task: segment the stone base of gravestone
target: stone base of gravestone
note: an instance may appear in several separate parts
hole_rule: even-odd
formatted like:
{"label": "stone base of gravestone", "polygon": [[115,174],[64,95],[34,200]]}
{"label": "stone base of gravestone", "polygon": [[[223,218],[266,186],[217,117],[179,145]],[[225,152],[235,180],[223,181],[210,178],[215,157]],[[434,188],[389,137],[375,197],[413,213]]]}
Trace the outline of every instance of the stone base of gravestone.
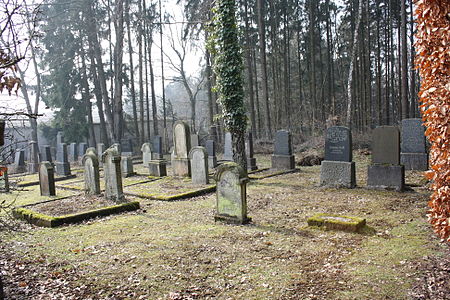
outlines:
{"label": "stone base of gravestone", "polygon": [[356,181],[355,162],[328,161],[322,161],[321,167],[320,180],[320,186],[330,187],[334,187],[353,188],[356,186]]}
{"label": "stone base of gravestone", "polygon": [[401,163],[405,168],[405,170],[411,170],[424,171],[428,170],[428,154],[426,153],[401,153]]}
{"label": "stone base of gravestone", "polygon": [[60,176],[66,176],[71,175],[70,163],[66,163],[56,162],[55,164],[56,170],[56,174]]}
{"label": "stone base of gravestone", "polygon": [[295,159],[294,155],[272,155],[272,169],[279,170],[291,170],[295,169]]}
{"label": "stone base of gravestone", "polygon": [[369,188],[386,189],[393,189],[397,191],[403,191],[405,187],[405,170],[404,166],[390,165],[372,165],[368,167],[368,172],[367,185]]}
{"label": "stone base of gravestone", "polygon": [[178,158],[175,158],[171,161],[173,173],[173,176],[181,176],[190,177],[191,175],[190,163],[189,159],[185,159],[181,158],[177,159]]}
{"label": "stone base of gravestone", "polygon": [[162,160],[151,160],[148,164],[149,172],[151,176],[163,177],[168,175],[167,174],[166,161]]}
{"label": "stone base of gravestone", "polygon": [[208,165],[209,169],[213,169],[217,167],[217,157],[215,156],[208,156]]}
{"label": "stone base of gravestone", "polygon": [[248,158],[247,161],[247,166],[248,170],[253,171],[258,169],[257,165],[256,164],[256,158]]}

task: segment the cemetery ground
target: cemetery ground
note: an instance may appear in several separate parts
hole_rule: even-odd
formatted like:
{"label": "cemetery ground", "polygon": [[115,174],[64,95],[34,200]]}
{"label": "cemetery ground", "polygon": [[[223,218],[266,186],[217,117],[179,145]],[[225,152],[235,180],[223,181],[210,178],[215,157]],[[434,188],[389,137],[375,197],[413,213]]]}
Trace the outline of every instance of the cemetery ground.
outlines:
{"label": "cemetery ground", "polygon": [[[299,172],[251,181],[247,187],[249,215],[253,223],[244,226],[228,225],[214,222],[215,194],[211,193],[177,201],[165,201],[127,196],[129,200],[139,200],[141,210],[91,220],[76,224],[53,228],[40,228],[16,221],[9,220],[16,231],[0,231],[0,268],[7,297],[13,299],[68,299],[374,299],[450,299],[450,250],[433,235],[425,216],[429,197],[426,181],[420,172],[406,171],[406,182],[411,188],[403,193],[365,189],[366,175],[370,157],[354,150],[357,169],[357,189],[328,189],[319,187],[320,166],[300,167]],[[329,231],[307,227],[306,218],[322,212],[366,218],[368,226],[360,233]],[[15,205],[23,205],[49,198],[39,196],[39,186],[28,186],[19,193],[6,196],[16,200]],[[80,184],[79,177],[63,181],[74,189],[61,189],[64,182],[57,182],[57,198],[81,192],[75,188]],[[124,189],[154,185],[158,181],[124,178]],[[270,166],[270,155],[256,155],[258,167]]]}

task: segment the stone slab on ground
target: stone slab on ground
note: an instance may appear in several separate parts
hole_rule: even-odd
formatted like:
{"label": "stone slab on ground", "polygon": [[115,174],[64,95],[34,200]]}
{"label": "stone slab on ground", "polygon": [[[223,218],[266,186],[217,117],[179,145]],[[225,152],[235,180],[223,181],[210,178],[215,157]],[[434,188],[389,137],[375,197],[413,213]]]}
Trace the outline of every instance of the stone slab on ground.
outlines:
{"label": "stone slab on ground", "polygon": [[366,225],[366,220],[362,218],[338,215],[322,213],[320,213],[308,218],[307,222],[309,226],[323,227],[327,230],[335,230],[351,232],[360,232],[362,228]]}
{"label": "stone slab on ground", "polygon": [[320,185],[327,187],[335,187],[354,188],[356,185],[356,173],[355,162],[333,161],[322,161],[321,167],[320,180]]}
{"label": "stone slab on ground", "polygon": [[367,188],[384,189],[393,189],[397,191],[403,191],[405,188],[405,170],[404,166],[382,165],[370,165],[368,167]]}

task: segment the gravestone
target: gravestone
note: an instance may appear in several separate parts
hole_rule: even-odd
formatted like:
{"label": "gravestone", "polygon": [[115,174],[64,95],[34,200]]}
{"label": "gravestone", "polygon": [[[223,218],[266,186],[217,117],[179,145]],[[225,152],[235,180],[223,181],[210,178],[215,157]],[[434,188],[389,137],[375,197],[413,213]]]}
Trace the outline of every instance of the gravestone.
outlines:
{"label": "gravestone", "polygon": [[53,165],[49,162],[48,161],[44,161],[40,163],[39,171],[39,175],[40,191],[41,196],[55,196],[56,194],[55,184],[54,171]]}
{"label": "gravestone", "polygon": [[122,156],[132,156],[133,154],[133,143],[131,139],[122,139],[121,142],[121,150]]}
{"label": "gravestone", "polygon": [[56,158],[56,154],[57,150],[56,149],[58,148],[54,147],[50,147],[50,152],[52,160],[52,162],[54,162],[54,158]]}
{"label": "gravestone", "polygon": [[105,194],[106,198],[118,202],[123,202],[124,200],[122,181],[121,170],[121,157],[120,153],[115,146],[112,146],[103,153],[102,158],[103,163],[104,167],[105,187]]}
{"label": "gravestone", "polygon": [[22,173],[26,171],[25,158],[25,150],[17,150],[15,154],[14,165],[14,172],[18,173]]}
{"label": "gravestone", "polygon": [[95,148],[91,147],[86,150],[85,154],[82,159],[82,163],[84,167],[84,176],[85,190],[86,194],[96,195],[101,193],[100,186],[99,162],[98,155]]}
{"label": "gravestone", "polygon": [[327,128],[325,140],[325,160],[321,162],[320,186],[354,188],[356,185],[356,178],[355,163],[351,161],[352,159],[352,141],[351,132],[347,127],[337,126]]}
{"label": "gravestone", "polygon": [[413,170],[426,171],[428,168],[428,156],[426,144],[425,132],[425,128],[422,124],[422,120],[418,118],[414,118],[412,119],[406,119],[402,120],[401,148],[401,155],[400,153],[401,164],[405,166],[405,170]]}
{"label": "gravestone", "polygon": [[399,191],[403,191],[405,186],[404,170],[404,166],[400,165],[400,134],[398,128],[394,126],[380,126],[373,130],[372,153],[372,165],[368,166],[367,186],[370,188],[385,189],[393,189]]}
{"label": "gravestone", "polygon": [[208,165],[211,170],[217,166],[217,158],[216,154],[215,141],[213,140],[207,140],[206,143],[206,150],[208,154]]}
{"label": "gravestone", "polygon": [[153,148],[152,159],[158,160],[163,159],[163,141],[161,136],[155,136],[153,139],[153,145],[152,143]]}
{"label": "gravestone", "polygon": [[129,156],[122,156],[121,161],[121,169],[122,177],[127,178],[125,177],[130,177],[136,175],[136,173],[134,172],[132,156],[128,155]]}
{"label": "gravestone", "polygon": [[63,143],[65,142],[64,139],[64,133],[60,131],[57,134],[56,139],[56,143],[57,147],[58,145]]}
{"label": "gravestone", "polygon": [[105,149],[105,144],[103,143],[97,143],[97,152],[99,164],[100,168],[101,167],[103,166],[102,159],[102,154],[104,153]]}
{"label": "gravestone", "polygon": [[78,149],[78,155],[82,158],[86,152],[88,148],[88,147],[87,143],[80,143]]}
{"label": "gravestone", "polygon": [[232,136],[230,132],[226,132],[225,134],[224,141],[224,151],[223,160],[228,161],[233,161],[233,155],[232,140]]}
{"label": "gravestone", "polygon": [[27,166],[28,172],[29,173],[36,173],[38,172],[39,164],[39,154],[38,145],[36,141],[30,141],[29,144],[29,157]]}
{"label": "gravestone", "polygon": [[63,143],[58,145],[56,159],[56,174],[60,176],[66,176],[71,175],[70,165],[68,160],[67,145],[68,144]]}
{"label": "gravestone", "polygon": [[78,148],[76,143],[70,143],[69,148],[69,161],[72,162],[77,162],[78,160]]}
{"label": "gravestone", "polygon": [[274,148],[274,153],[272,156],[272,169],[281,170],[291,170],[295,169],[295,158],[292,151],[292,145],[291,132],[284,130],[280,130],[276,132]]}
{"label": "gravestone", "polygon": [[192,147],[200,146],[199,139],[199,135],[195,134],[191,134],[190,137],[191,147],[194,148]]}
{"label": "gravestone", "polygon": [[5,166],[0,166],[0,192],[9,192],[9,185],[8,168]]}
{"label": "gravestone", "polygon": [[174,155],[172,161],[172,168],[174,176],[190,176],[191,173],[189,159],[188,155],[190,150],[190,131],[189,127],[185,122],[181,121],[177,121],[174,126],[173,132],[174,150]]}
{"label": "gravestone", "polygon": [[217,183],[216,194],[216,210],[215,221],[223,221],[228,223],[241,224],[247,223],[251,220],[247,216],[246,185],[249,180],[244,170],[237,164],[232,162],[228,162],[218,166],[215,176],[215,179]]}
{"label": "gravestone", "polygon": [[192,148],[189,154],[190,162],[191,163],[192,181],[193,184],[203,184],[201,185],[209,184],[208,167],[208,154],[205,148],[200,146],[197,146]]}
{"label": "gravestone", "polygon": [[247,136],[247,140],[245,144],[246,153],[247,159],[247,166],[248,170],[253,171],[258,169],[257,165],[256,164],[256,158],[254,158],[253,136],[252,133],[252,132],[248,132]]}
{"label": "gravestone", "polygon": [[143,163],[144,167],[147,167],[149,162],[152,160],[152,154],[151,147],[150,143],[144,143],[141,148],[142,156]]}
{"label": "gravestone", "polygon": [[51,148],[49,145],[46,145],[42,147],[41,156],[41,161],[48,161],[52,163],[53,161],[52,157]]}

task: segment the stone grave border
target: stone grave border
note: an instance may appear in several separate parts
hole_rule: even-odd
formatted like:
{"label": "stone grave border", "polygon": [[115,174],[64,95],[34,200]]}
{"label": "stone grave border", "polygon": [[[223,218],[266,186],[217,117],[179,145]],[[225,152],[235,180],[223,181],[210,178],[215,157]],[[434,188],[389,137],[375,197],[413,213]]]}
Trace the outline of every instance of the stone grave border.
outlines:
{"label": "stone grave border", "polygon": [[49,227],[51,228],[60,226],[66,224],[76,223],[101,216],[106,216],[123,212],[134,211],[140,209],[140,204],[138,201],[128,202],[116,205],[108,206],[84,212],[54,217],[33,211],[31,207],[44,203],[53,202],[77,196],[75,195],[49,200],[18,207],[13,209],[13,215],[16,219],[20,219],[37,226],[42,227]]}
{"label": "stone grave border", "polygon": [[[19,183],[15,186],[20,187],[26,187],[38,185],[40,184],[39,181],[39,180],[35,181],[31,181]],[[63,181],[75,178],[78,177],[74,174],[71,174],[71,175],[60,177],[56,177],[55,175],[55,183],[61,181]]]}
{"label": "stone grave border", "polygon": [[258,173],[272,169],[270,168],[264,168],[266,169],[261,169],[256,171],[256,172],[249,172],[248,175],[249,179],[254,180],[259,180],[272,177],[283,175],[287,174],[296,173],[300,171],[298,168],[290,170],[286,170],[276,171],[272,173],[263,175],[257,175],[257,173]]}
{"label": "stone grave border", "polygon": [[[148,179],[142,179],[142,181],[139,181],[127,184],[123,184],[123,188],[128,187],[136,185],[143,184],[156,181],[162,178],[159,177],[151,176],[140,174],[142,175],[138,174],[133,176],[133,177],[140,176],[146,177]],[[55,186],[59,189],[77,191],[84,191],[84,186],[79,187],[71,185],[69,184],[77,183],[81,183],[85,181],[83,180],[76,180],[78,181],[73,181],[66,183],[68,185],[62,185],[60,184]],[[101,177],[100,180],[104,180],[104,177]],[[104,191],[104,189],[101,189],[102,194]]]}
{"label": "stone grave border", "polygon": [[190,191],[173,195],[165,195],[158,193],[144,193],[146,194],[128,192],[124,192],[124,195],[137,197],[139,198],[155,200],[166,201],[170,201],[181,200],[191,198],[202,195],[211,193],[216,191],[216,184],[214,184],[204,188]]}
{"label": "stone grave border", "polygon": [[[309,226],[323,228],[326,230],[335,230],[359,233],[366,225],[366,219],[355,217],[333,214],[319,213],[307,219],[307,223]],[[336,220],[336,218],[348,219],[349,221]]]}

